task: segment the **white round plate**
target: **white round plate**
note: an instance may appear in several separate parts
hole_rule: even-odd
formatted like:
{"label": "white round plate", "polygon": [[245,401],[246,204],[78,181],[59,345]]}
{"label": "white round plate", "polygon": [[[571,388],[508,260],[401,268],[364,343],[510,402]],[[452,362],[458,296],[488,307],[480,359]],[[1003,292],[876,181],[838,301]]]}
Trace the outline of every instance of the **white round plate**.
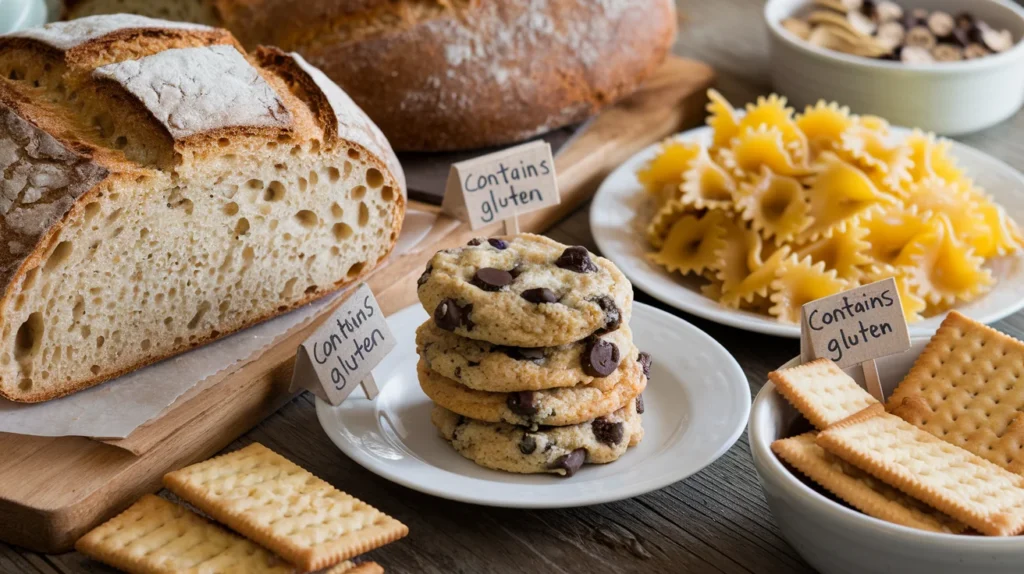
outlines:
{"label": "white round plate", "polygon": [[681,319],[649,306],[634,304],[631,325],[637,347],[650,353],[654,359],[650,382],[644,393],[644,440],[617,461],[607,465],[585,465],[574,477],[564,478],[554,475],[522,475],[485,469],[460,456],[429,422],[432,404],[420,388],[416,376],[415,330],[428,316],[418,305],[393,314],[387,321],[397,340],[397,346],[373,373],[382,392],[374,401],[367,400],[359,388],[337,408],[317,399],[316,408],[319,421],[330,439],[350,458],[379,476],[413,489],[444,498],[483,505],[522,508],[564,508],[609,502],[637,496],[666,486],[694,474],[720,457],[735,443],[745,427],[750,407],[750,393],[746,377],[732,356],[711,337]]}
{"label": "white round plate", "polygon": [[[635,286],[657,299],[680,310],[729,326],[776,336],[798,338],[800,333],[798,325],[781,323],[770,317],[727,307],[702,295],[699,288],[702,281],[693,276],[681,277],[651,263],[644,257],[649,250],[643,231],[652,214],[635,172],[655,156],[660,144],[655,144],[636,154],[608,176],[595,195],[590,210],[591,230],[602,255],[616,263]],[[963,144],[954,141],[951,152],[959,161],[961,167],[1018,222],[1024,222],[1024,176],[1003,162]],[[1014,313],[1024,306],[1024,252],[992,260],[987,263],[998,281],[992,291],[974,302],[957,307],[958,311],[982,323],[990,324]],[[929,336],[936,331],[945,314],[910,324],[910,336]],[[680,140],[710,144],[711,128],[702,127],[674,136]],[[911,131],[895,126],[892,130],[897,137],[905,137]]]}

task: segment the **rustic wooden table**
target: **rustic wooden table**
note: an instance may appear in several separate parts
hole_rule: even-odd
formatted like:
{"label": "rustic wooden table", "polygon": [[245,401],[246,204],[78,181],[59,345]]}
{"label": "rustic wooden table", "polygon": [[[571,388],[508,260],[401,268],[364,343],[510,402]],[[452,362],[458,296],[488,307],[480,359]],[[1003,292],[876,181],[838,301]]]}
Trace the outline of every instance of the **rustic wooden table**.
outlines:
{"label": "rustic wooden table", "polygon": [[[306,394],[292,402],[226,449],[230,451],[257,440],[342,489],[377,506],[408,524],[412,533],[406,539],[369,554],[390,573],[486,574],[493,573],[658,573],[707,572],[796,573],[813,571],[780,536],[758,485],[745,434],[721,459],[696,475],[664,489],[630,500],[586,508],[540,511],[495,509],[451,502],[422,494],[380,479],[342,455],[325,436],[316,418],[312,395]],[[719,72],[719,89],[734,103],[746,102],[770,91],[765,33],[761,23],[762,0],[679,0],[682,26],[675,52],[710,63]],[[743,367],[753,397],[771,370],[798,353],[798,342],[730,329],[668,309],[697,325],[723,344]],[[0,544],[0,573],[113,572],[75,553],[42,556]],[[1006,123],[967,138],[965,142],[1024,170],[1024,111]],[[549,234],[560,241],[594,247],[585,207],[552,229]],[[995,325],[1014,336],[1024,337],[1023,312]],[[637,300],[666,308],[638,291]]]}

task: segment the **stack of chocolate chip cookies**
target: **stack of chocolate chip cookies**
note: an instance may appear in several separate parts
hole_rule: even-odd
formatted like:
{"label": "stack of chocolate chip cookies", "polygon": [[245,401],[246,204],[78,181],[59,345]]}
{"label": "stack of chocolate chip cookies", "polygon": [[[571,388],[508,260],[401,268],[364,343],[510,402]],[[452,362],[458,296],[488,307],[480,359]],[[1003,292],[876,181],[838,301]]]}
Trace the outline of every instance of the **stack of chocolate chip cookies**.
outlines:
{"label": "stack of chocolate chip cookies", "polygon": [[651,362],[650,356],[635,349],[628,324],[632,305],[632,286],[611,261],[591,255],[584,247],[569,247],[542,236],[525,234],[511,238],[475,239],[464,247],[437,252],[418,281],[418,298],[432,317],[417,329],[418,374],[421,387],[435,404],[431,421],[460,454],[482,466],[518,473],[555,473],[570,477],[585,463],[611,463],[643,438],[640,415],[644,409],[641,393],[646,386]]}

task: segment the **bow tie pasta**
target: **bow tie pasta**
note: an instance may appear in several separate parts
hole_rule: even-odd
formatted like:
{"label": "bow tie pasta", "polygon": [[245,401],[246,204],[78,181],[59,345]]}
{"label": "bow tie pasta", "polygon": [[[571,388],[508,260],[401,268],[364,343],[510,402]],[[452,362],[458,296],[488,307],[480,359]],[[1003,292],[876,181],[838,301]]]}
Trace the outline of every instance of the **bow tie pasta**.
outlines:
{"label": "bow tie pasta", "polygon": [[958,167],[948,141],[917,131],[906,137],[895,137],[884,118],[856,115],[838,104],[821,102],[796,115],[779,96],[762,97],[739,112],[716,91],[710,90],[707,122],[713,133],[708,146],[671,139],[663,143],[656,157],[636,173],[656,208],[645,234],[651,249],[648,259],[674,273],[698,275],[707,281],[700,292],[727,306],[773,316],[783,322],[798,322],[803,303],[870,282],[895,277],[908,322],[923,319],[985,295],[996,281],[985,260],[1020,250],[1022,235],[1015,222]]}

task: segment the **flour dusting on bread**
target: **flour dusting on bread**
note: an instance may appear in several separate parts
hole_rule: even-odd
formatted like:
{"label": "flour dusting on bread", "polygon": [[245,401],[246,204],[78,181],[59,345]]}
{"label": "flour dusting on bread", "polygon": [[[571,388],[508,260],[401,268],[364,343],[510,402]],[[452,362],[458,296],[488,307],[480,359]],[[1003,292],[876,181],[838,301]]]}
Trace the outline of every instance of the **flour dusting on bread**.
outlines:
{"label": "flour dusting on bread", "polygon": [[197,346],[296,307],[361,279],[387,256],[397,239],[405,207],[404,176],[389,144],[367,117],[324,77],[300,83],[284,66],[299,66],[291,55],[279,53],[280,66],[263,65],[259,56],[244,53],[234,39],[222,31],[145,21],[147,31],[139,32],[139,21],[114,16],[111,22],[96,21],[75,31],[62,30],[60,42],[25,35],[0,37],[0,161],[6,168],[0,201],[0,396],[17,401],[41,401],[70,393]]}

